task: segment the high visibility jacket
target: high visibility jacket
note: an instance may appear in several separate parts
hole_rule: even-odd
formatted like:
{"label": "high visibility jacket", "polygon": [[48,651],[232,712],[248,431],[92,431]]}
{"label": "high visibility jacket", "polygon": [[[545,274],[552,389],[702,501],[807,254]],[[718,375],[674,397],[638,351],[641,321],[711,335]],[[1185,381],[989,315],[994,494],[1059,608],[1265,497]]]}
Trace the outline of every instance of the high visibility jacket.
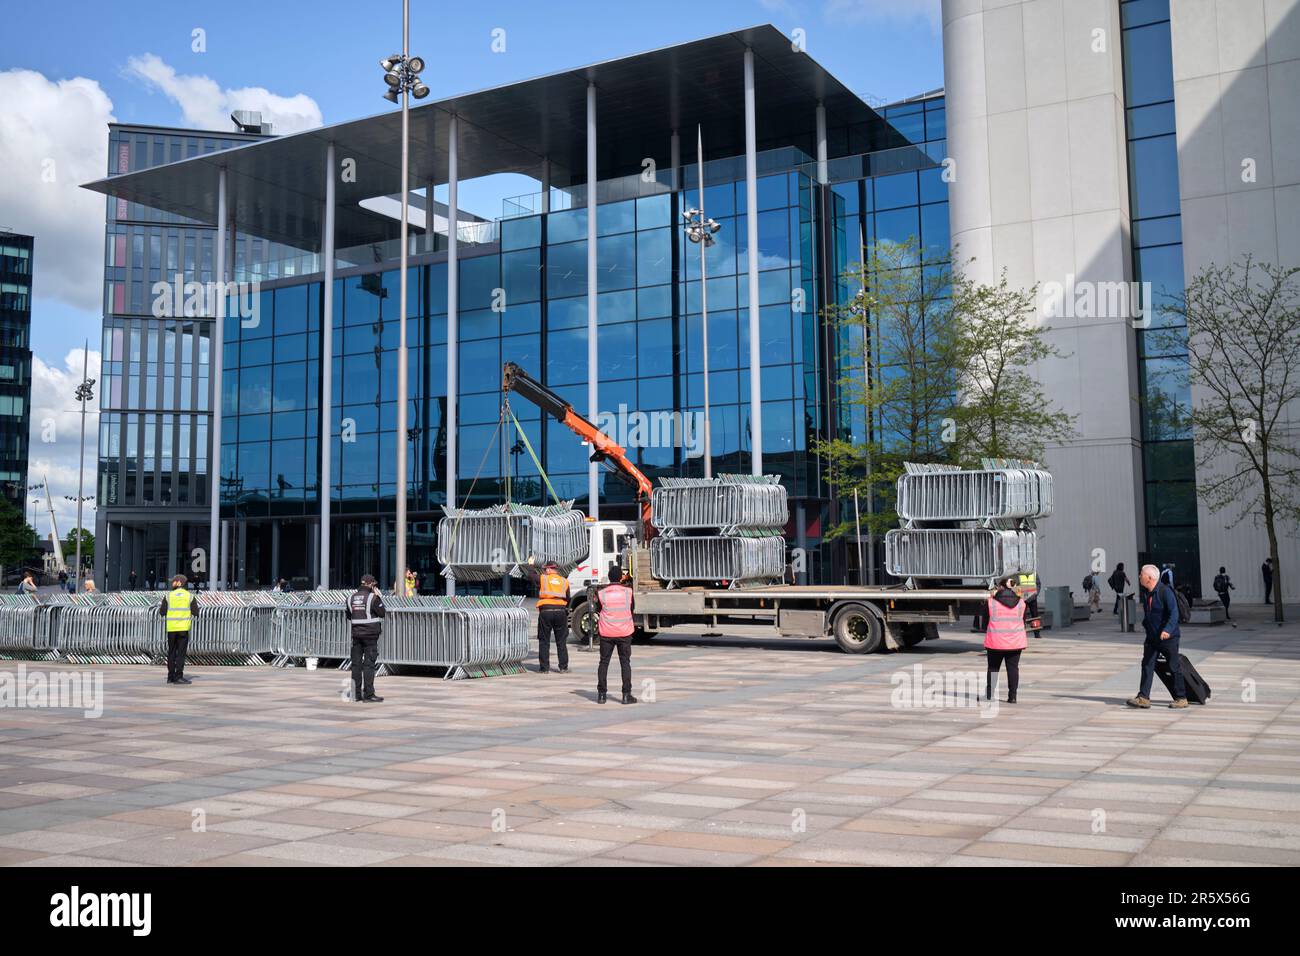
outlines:
{"label": "high visibility jacket", "polygon": [[386,616],[386,610],[380,597],[369,589],[359,589],[349,596],[347,610],[352,637],[358,639],[366,639],[379,638],[381,631],[381,619]]}
{"label": "high visibility jacket", "polygon": [[1024,621],[1025,605],[1023,598],[1013,607],[1008,608],[1004,603],[989,597],[988,604],[988,623],[984,645],[987,649],[1006,650],[1026,649],[1027,645],[1027,638]]}
{"label": "high visibility jacket", "polygon": [[183,588],[175,588],[169,594],[167,599],[166,628],[167,633],[187,632],[191,629],[192,619],[192,598],[189,592]]}
{"label": "high visibility jacket", "polygon": [[550,606],[567,607],[568,583],[566,578],[557,573],[547,572],[541,576],[537,603],[539,607]]}
{"label": "high visibility jacket", "polygon": [[599,594],[600,610],[598,625],[599,636],[607,638],[621,638],[630,637],[634,631],[632,608],[633,595],[631,589],[619,584],[613,584],[602,589]]}
{"label": "high visibility jacket", "polygon": [[1037,592],[1037,574],[1022,574],[1018,576],[1018,582],[1014,590],[1021,598],[1032,598],[1036,596]]}

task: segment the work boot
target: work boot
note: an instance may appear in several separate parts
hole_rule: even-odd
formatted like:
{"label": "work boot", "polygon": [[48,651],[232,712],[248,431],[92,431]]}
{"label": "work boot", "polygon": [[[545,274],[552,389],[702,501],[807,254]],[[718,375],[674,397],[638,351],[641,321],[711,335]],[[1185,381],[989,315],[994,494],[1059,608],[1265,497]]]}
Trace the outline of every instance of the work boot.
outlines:
{"label": "work boot", "polygon": [[1146,709],[1150,708],[1151,704],[1150,700],[1143,696],[1139,695],[1126,701],[1126,704],[1130,707],[1140,709]]}
{"label": "work boot", "polygon": [[604,692],[598,692],[596,702],[599,704],[605,704],[607,699],[607,694]]}
{"label": "work boot", "polygon": [[1179,698],[1174,700],[1168,705],[1170,709],[1183,709],[1189,706],[1187,699],[1183,698]]}
{"label": "work boot", "polygon": [[627,704],[634,704],[638,702],[638,698],[635,697],[629,693],[624,693],[622,696],[622,703],[626,705]]}
{"label": "work boot", "polygon": [[373,693],[363,697],[363,702],[370,703],[374,703],[383,702],[384,698]]}
{"label": "work boot", "polygon": [[569,667],[566,665],[558,668],[558,673],[564,674],[569,673]]}
{"label": "work boot", "polygon": [[190,679],[182,676],[182,677],[177,678],[175,682],[178,684],[189,685],[194,682]]}

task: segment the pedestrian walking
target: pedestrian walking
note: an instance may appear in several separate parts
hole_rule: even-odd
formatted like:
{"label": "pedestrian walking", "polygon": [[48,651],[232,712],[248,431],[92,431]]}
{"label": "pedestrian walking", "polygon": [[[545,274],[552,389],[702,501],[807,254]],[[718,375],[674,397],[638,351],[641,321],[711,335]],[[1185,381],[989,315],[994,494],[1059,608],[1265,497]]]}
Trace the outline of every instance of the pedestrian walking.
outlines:
{"label": "pedestrian walking", "polygon": [[129,588],[132,592],[137,589],[137,582],[138,578],[136,570],[132,569],[129,574]]}
{"label": "pedestrian walking", "polygon": [[405,575],[405,596],[412,599],[418,592],[418,580],[416,574],[413,569],[408,568]]}
{"label": "pedestrian walking", "polygon": [[1107,581],[1108,585],[1115,593],[1115,598],[1113,614],[1118,615],[1120,604],[1126,590],[1131,584],[1131,580],[1126,576],[1124,562],[1119,562]]}
{"label": "pedestrian walking", "polygon": [[382,630],[382,620],[386,615],[386,609],[382,601],[376,580],[372,575],[366,574],[361,578],[360,587],[349,597],[346,609],[351,630],[351,670],[354,702],[378,703],[385,699],[375,693],[374,683],[377,666],[378,646]]}
{"label": "pedestrian walking", "polygon": [[1173,684],[1173,700],[1169,706],[1173,709],[1182,709],[1188,706],[1179,650],[1180,634],[1178,602],[1172,587],[1160,579],[1160,571],[1153,565],[1146,565],[1140,570],[1139,583],[1143,590],[1144,617],[1143,624],[1145,636],[1141,666],[1140,688],[1137,696],[1128,700],[1127,705],[1134,708],[1145,709],[1151,707],[1150,694],[1158,658],[1165,658]]}
{"label": "pedestrian walking", "polygon": [[69,577],[66,570],[62,568],[60,568],[57,578],[60,590],[68,591],[68,585]]}
{"label": "pedestrian walking", "polygon": [[[164,619],[167,638],[167,683],[188,685],[193,682],[184,676],[188,644],[194,619],[198,612],[198,607],[193,595],[187,589],[187,578],[181,573],[172,578],[172,589],[159,606],[159,616]],[[93,580],[86,581],[88,591],[93,591]]]}
{"label": "pedestrian walking", "polygon": [[1096,573],[1090,571],[1085,577],[1082,582],[1083,591],[1087,598],[1090,614],[1100,612],[1100,602],[1101,594],[1097,579]]}
{"label": "pedestrian walking", "polygon": [[1271,597],[1273,578],[1273,566],[1271,557],[1266,558],[1261,567],[1264,589],[1264,604],[1272,604]]}
{"label": "pedestrian walking", "polygon": [[1230,614],[1230,606],[1231,600],[1230,591],[1235,589],[1226,570],[1226,566],[1221,566],[1213,582],[1213,588],[1225,609],[1225,616],[1235,629],[1236,625]]}
{"label": "pedestrian walking", "polygon": [[1005,662],[1008,682],[1007,703],[1016,704],[1019,679],[1019,662],[1021,653],[1027,646],[1027,634],[1025,626],[1027,603],[1016,591],[1016,578],[1007,578],[987,599],[988,621],[984,644],[987,655],[986,700],[993,700],[995,680]]}
{"label": "pedestrian walking", "polygon": [[554,637],[558,661],[558,672],[568,673],[568,653],[567,649],[569,584],[568,579],[558,573],[558,566],[553,562],[546,562],[539,583],[539,595],[537,600],[539,673],[550,672],[550,641]]}
{"label": "pedestrian walking", "polygon": [[156,568],[150,567],[147,573],[146,580],[147,586],[150,591],[156,590],[158,577]]}
{"label": "pedestrian walking", "polygon": [[604,704],[607,698],[607,677],[610,660],[616,650],[618,654],[621,672],[622,704],[635,704],[639,700],[631,694],[631,639],[635,629],[633,615],[633,594],[617,562],[609,566],[608,579],[609,583],[598,590],[595,597],[599,608],[598,628],[599,638],[599,660],[597,680],[597,703]]}

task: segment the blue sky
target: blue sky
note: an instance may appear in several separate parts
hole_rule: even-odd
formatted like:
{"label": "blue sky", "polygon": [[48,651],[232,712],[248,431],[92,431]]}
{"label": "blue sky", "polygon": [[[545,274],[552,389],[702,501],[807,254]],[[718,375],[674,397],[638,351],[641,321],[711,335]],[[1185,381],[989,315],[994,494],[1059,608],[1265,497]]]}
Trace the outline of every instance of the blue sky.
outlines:
{"label": "blue sky", "polygon": [[[0,62],[0,166],[16,173],[0,180],[0,226],[36,234],[32,346],[41,368],[34,372],[33,433],[49,413],[64,416],[64,394],[80,378],[81,340],[90,339],[92,375],[97,374],[103,244],[103,202],[76,186],[105,174],[107,122],[227,128],[231,102],[267,100],[293,118],[278,129],[339,122],[392,109],[383,99],[378,60],[401,47],[401,6],[399,0],[269,0],[213,3],[65,0],[59,3],[6,4]],[[938,24],[939,0],[584,0],[451,3],[412,0],[411,49],[429,63],[423,76],[435,99],[768,22],[788,34],[804,29],[808,53],[861,96],[889,101],[942,86],[942,47]],[[60,438],[57,447],[33,447],[33,465],[46,452],[52,485],[67,485],[69,462],[75,471],[75,448]],[[37,174],[54,160],[59,182],[46,184]],[[505,30],[505,52],[492,52],[493,30]],[[203,30],[206,51],[194,52],[194,29]]]}

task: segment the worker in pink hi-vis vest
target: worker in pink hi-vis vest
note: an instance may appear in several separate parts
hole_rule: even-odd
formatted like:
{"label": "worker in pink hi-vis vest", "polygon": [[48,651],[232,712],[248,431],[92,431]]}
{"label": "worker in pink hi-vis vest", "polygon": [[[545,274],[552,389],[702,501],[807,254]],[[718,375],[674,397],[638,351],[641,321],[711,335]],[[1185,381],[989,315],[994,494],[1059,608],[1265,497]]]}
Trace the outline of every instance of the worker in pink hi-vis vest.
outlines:
{"label": "worker in pink hi-vis vest", "polygon": [[598,630],[600,640],[598,674],[597,703],[604,704],[607,698],[607,673],[612,654],[617,650],[621,671],[623,704],[636,704],[638,699],[631,694],[631,639],[635,629],[633,614],[633,596],[631,588],[626,585],[620,565],[613,562],[609,568],[607,585],[601,588],[596,595],[596,603],[599,609]]}
{"label": "worker in pink hi-vis vest", "polygon": [[1015,592],[1016,579],[1010,578],[1001,582],[999,587],[987,600],[988,620],[984,645],[988,656],[986,687],[986,699],[993,700],[995,675],[998,675],[1005,661],[1008,684],[1007,704],[1016,704],[1019,679],[1019,661],[1021,653],[1027,646],[1025,622],[1026,601]]}

